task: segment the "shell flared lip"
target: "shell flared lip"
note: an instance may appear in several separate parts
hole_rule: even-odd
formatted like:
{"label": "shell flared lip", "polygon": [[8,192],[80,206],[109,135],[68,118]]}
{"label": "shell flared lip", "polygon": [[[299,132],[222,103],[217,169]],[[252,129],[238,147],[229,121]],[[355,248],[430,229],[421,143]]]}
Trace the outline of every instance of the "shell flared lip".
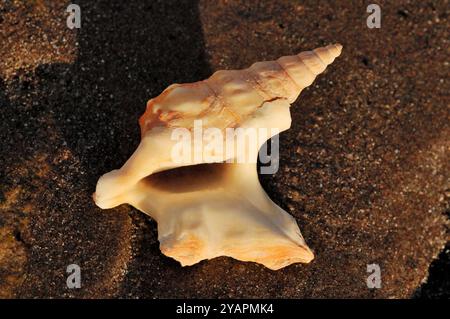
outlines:
{"label": "shell flared lip", "polygon": [[[288,253],[284,254],[284,256],[276,256],[276,258],[272,255],[259,259],[255,259],[251,258],[247,259],[241,257],[237,258],[234,256],[224,254],[216,257],[225,256],[230,257],[234,259],[239,261],[250,262],[255,262],[261,264],[270,269],[274,271],[279,270],[287,266],[299,263],[303,264],[307,264],[311,262],[315,257],[313,252],[306,246],[298,246],[295,250]],[[192,266],[196,264],[201,261],[194,258],[182,258],[180,259],[178,255],[172,255],[172,252],[162,249],[163,253],[167,256],[172,258],[178,261],[183,267],[187,267]],[[210,260],[217,257],[207,258]]]}

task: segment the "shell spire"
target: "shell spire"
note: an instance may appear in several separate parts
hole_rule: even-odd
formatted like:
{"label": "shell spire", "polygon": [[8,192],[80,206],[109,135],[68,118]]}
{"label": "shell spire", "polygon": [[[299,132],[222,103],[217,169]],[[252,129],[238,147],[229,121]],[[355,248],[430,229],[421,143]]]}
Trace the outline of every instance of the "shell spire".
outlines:
{"label": "shell spire", "polygon": [[325,70],[327,66],[333,62],[341,53],[342,49],[342,45],[338,44],[328,45],[328,46],[315,49],[311,51],[305,51],[295,55],[282,57],[274,61],[259,62],[252,65],[248,70],[258,76],[262,90],[269,92],[274,97],[285,97],[291,104],[295,101],[302,90],[312,84],[316,77]]}

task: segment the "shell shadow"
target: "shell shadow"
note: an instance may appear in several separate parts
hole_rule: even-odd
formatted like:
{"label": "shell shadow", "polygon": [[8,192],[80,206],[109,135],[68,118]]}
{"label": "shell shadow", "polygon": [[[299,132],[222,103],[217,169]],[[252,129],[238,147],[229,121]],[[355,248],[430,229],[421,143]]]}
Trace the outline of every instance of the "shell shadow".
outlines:
{"label": "shell shadow", "polygon": [[[44,96],[52,112],[57,129],[74,156],[78,159],[84,173],[79,182],[83,187],[83,201],[77,203],[81,211],[85,211],[84,224],[88,226],[109,217],[100,214],[94,209],[88,197],[93,193],[99,176],[113,169],[120,167],[136,148],[140,139],[138,117],[144,112],[147,100],[157,95],[170,84],[197,81],[209,76],[211,72],[205,53],[203,35],[197,0],[179,1],[146,1],[133,0],[125,2],[121,0],[95,1],[79,0],[82,23],[77,35],[78,53],[76,61],[72,64],[49,64],[39,66],[36,71],[40,82],[40,95]],[[145,278],[154,278],[159,263],[179,274],[179,264],[161,254],[156,239],[156,225],[152,220],[132,208],[130,214],[138,240],[131,242],[136,257],[131,259],[130,270],[123,280],[123,294],[127,293],[135,280],[139,281],[138,286],[152,290],[154,283]],[[161,272],[159,280],[167,285],[172,281]],[[123,213],[123,208],[110,210],[110,214]],[[122,245],[130,245],[131,235]],[[152,297],[140,291],[133,291],[137,294]]]}

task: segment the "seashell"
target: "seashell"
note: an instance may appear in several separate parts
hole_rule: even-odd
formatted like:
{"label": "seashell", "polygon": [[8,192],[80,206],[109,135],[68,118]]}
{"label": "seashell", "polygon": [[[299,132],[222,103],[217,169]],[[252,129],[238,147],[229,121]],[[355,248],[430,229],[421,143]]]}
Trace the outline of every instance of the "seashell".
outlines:
{"label": "seashell", "polygon": [[[215,72],[210,78],[195,83],[171,85],[157,97],[148,101],[146,110],[139,121],[141,129],[141,141],[136,151],[120,169],[111,171],[99,178],[94,196],[95,204],[104,209],[128,203],[154,218],[158,224],[158,238],[162,252],[180,262],[183,266],[220,256],[228,256],[239,260],[256,262],[275,270],[297,262],[309,263],[315,256],[305,243],[295,219],[271,200],[258,182],[257,162],[233,162],[237,154],[217,151],[214,161],[196,160],[194,154],[181,163],[173,160],[173,151],[179,141],[173,139],[174,130],[183,128],[195,133],[196,121],[201,121],[203,129],[214,128],[222,132],[230,128],[271,129],[263,140],[245,146],[246,155],[256,154],[266,140],[290,127],[291,121],[289,108],[303,89],[310,85],[319,74],[340,55],[343,46],[335,44],[294,55],[282,57],[275,61],[259,62],[244,70],[224,70]],[[211,149],[194,147],[195,142],[187,141],[198,155],[211,155]],[[222,142],[227,146],[232,142],[220,140],[211,144]]]}

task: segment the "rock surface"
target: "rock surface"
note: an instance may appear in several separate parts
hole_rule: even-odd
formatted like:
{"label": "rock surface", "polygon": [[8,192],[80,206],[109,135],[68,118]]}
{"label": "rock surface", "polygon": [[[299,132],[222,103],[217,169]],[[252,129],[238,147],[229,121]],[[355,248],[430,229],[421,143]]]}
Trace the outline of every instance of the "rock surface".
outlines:
{"label": "rock surface", "polygon": [[[0,155],[0,297],[123,297],[127,298],[174,297],[274,297],[295,298],[354,297],[359,298],[448,296],[448,275],[429,283],[440,287],[416,293],[428,274],[429,266],[449,239],[447,210],[450,199],[450,121],[448,71],[448,9],[445,1],[436,3],[402,1],[381,3],[382,24],[380,29],[369,29],[366,24],[366,5],[353,5],[345,1],[325,3],[314,1],[254,1],[251,6],[243,1],[104,1],[80,1],[82,28],[71,30],[66,26],[68,1],[0,2],[0,104],[1,110]],[[139,141],[138,117],[145,109],[146,101],[171,84],[201,80],[217,69],[243,68],[256,61],[272,59],[336,42],[343,43],[344,52],[313,85],[304,91],[292,109],[293,127],[280,136],[281,159],[279,171],[273,176],[260,176],[263,186],[275,202],[295,216],[309,245],[317,257],[310,265],[297,264],[275,272],[257,264],[240,262],[224,257],[183,268],[159,252],[155,222],[129,206],[103,211],[94,205],[91,196],[100,175],[120,166],[134,150]],[[76,263],[82,269],[82,289],[66,288],[66,266]],[[381,289],[367,289],[367,265],[374,263],[381,267],[382,285]]]}

